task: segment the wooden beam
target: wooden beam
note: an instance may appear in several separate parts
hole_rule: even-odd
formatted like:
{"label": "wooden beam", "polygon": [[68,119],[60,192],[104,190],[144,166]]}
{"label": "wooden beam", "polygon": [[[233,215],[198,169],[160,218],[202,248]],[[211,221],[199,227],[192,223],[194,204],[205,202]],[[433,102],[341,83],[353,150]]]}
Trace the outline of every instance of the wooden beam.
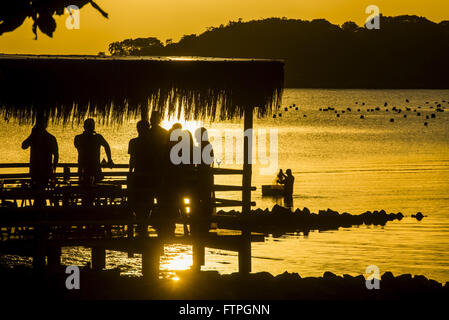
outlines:
{"label": "wooden beam", "polygon": [[[242,194],[242,211],[243,215],[248,215],[251,211],[251,189],[252,167],[252,143],[253,137],[252,133],[253,125],[253,108],[246,108],[244,114],[244,130],[245,134],[244,141],[244,158],[242,182],[243,189]],[[252,267],[251,264],[251,232],[245,225],[242,231],[242,246],[239,252],[239,272],[245,274],[251,272]]]}
{"label": "wooden beam", "polygon": [[[213,188],[214,191],[243,191],[245,187],[241,186],[225,185],[214,185]],[[253,191],[257,190],[258,189],[254,186],[249,186],[250,190]]]}
{"label": "wooden beam", "polygon": [[212,171],[214,175],[238,175],[243,174],[243,170],[237,169],[216,168],[212,168]]}
{"label": "wooden beam", "polygon": [[[29,168],[29,163],[0,163],[0,168]],[[77,168],[79,164],[75,163],[58,163],[57,166],[59,168],[69,167],[70,168]],[[129,164],[115,164],[114,163],[113,168],[129,168]],[[102,166],[105,168],[109,168],[109,166],[105,165],[107,166]]]}

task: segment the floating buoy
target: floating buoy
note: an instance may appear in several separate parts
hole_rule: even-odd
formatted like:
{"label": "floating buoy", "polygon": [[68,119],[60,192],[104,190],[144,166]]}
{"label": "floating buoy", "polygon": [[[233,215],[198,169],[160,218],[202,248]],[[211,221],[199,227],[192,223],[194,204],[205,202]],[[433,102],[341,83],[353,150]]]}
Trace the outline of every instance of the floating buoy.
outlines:
{"label": "floating buoy", "polygon": [[303,115],[303,117],[307,117],[307,115]]}
{"label": "floating buoy", "polygon": [[426,115],[426,119],[429,119],[429,115]]}
{"label": "floating buoy", "polygon": [[428,126],[428,123],[426,122],[425,121],[424,126]]}
{"label": "floating buoy", "polygon": [[388,104],[386,101],[384,104],[385,108]]}
{"label": "floating buoy", "polygon": [[365,104],[363,101],[362,105],[364,106]]}
{"label": "floating buoy", "polygon": [[288,111],[288,108],[284,108],[284,111]]}
{"label": "floating buoy", "polygon": [[358,109],[356,110],[359,112],[362,110]]}
{"label": "floating buoy", "polygon": [[406,103],[409,103],[409,101],[410,100],[406,99]]}
{"label": "floating buoy", "polygon": [[390,122],[394,122],[394,119],[392,118],[391,117]]}
{"label": "floating buoy", "polygon": [[405,113],[403,117],[406,118],[407,118],[407,115]]}
{"label": "floating buoy", "polygon": [[280,114],[277,116],[282,117],[282,113],[278,113]]}
{"label": "floating buoy", "polygon": [[338,117],[340,117],[340,114],[335,115]]}
{"label": "floating buoy", "polygon": [[420,114],[418,111],[417,116],[421,116],[421,112]]}
{"label": "floating buoy", "polygon": [[362,116],[361,114],[360,119],[364,119],[365,118],[363,114]]}
{"label": "floating buoy", "polygon": [[297,108],[296,106],[295,110],[299,110],[298,106]]}
{"label": "floating buoy", "polygon": [[276,114],[275,115],[274,113],[273,118],[276,118]]}
{"label": "floating buoy", "polygon": [[435,114],[431,114],[431,118],[436,118],[436,115]]}

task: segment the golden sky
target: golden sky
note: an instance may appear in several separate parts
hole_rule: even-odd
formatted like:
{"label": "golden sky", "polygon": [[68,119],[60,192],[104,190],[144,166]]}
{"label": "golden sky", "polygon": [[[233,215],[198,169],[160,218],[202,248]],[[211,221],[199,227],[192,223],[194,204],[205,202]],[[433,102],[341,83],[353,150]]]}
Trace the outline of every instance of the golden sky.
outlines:
{"label": "golden sky", "polygon": [[0,36],[0,53],[96,54],[101,51],[107,52],[108,44],[114,41],[130,38],[155,36],[164,41],[168,39],[178,40],[184,34],[202,33],[208,26],[217,26],[242,17],[243,21],[271,17],[284,17],[298,19],[308,19],[324,18],[335,24],[341,24],[346,21],[351,20],[363,25],[366,18],[365,8],[369,5],[377,5],[384,15],[416,14],[437,22],[449,19],[449,0],[290,0],[125,0],[95,0],[109,15],[109,20],[103,17],[88,4],[80,12],[80,30],[69,30],[64,26],[68,15],[57,17],[57,29],[52,39],[38,32],[38,41],[34,40],[30,19],[17,30]]}

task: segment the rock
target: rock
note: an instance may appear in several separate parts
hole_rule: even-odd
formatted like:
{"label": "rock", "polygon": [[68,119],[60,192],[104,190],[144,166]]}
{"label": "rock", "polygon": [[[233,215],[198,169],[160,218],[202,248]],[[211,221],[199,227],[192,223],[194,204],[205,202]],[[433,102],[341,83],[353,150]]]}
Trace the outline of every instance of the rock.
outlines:
{"label": "rock", "polygon": [[424,217],[424,215],[420,212],[419,211],[416,215],[412,215],[412,217],[418,219],[416,220],[421,221]]}
{"label": "rock", "polygon": [[338,276],[331,272],[327,271],[325,273],[324,271],[323,278],[323,279],[334,280],[339,278]]}
{"label": "rock", "polygon": [[403,281],[411,281],[412,279],[412,275],[410,274],[403,274],[401,275],[396,277],[396,280]]}
{"label": "rock", "polygon": [[252,280],[261,281],[271,281],[275,279],[275,278],[271,273],[267,272],[258,272],[260,273],[251,274],[251,276]]}
{"label": "rock", "polygon": [[275,280],[278,281],[286,281],[290,282],[293,281],[297,281],[301,279],[301,278],[298,273],[288,273],[286,270],[285,272],[276,276],[275,275]]}
{"label": "rock", "polygon": [[303,213],[309,215],[310,215],[310,210],[306,207],[303,208]]}
{"label": "rock", "polygon": [[389,272],[385,272],[381,277],[381,281],[387,281],[394,280],[394,276],[391,272],[387,271]]}

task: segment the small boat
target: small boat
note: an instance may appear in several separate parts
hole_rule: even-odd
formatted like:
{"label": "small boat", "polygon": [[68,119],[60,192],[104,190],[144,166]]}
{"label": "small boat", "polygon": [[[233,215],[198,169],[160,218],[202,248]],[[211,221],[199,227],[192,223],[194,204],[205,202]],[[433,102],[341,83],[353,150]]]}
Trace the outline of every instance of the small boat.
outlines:
{"label": "small boat", "polygon": [[262,196],[281,196],[283,195],[284,187],[283,185],[262,185]]}

